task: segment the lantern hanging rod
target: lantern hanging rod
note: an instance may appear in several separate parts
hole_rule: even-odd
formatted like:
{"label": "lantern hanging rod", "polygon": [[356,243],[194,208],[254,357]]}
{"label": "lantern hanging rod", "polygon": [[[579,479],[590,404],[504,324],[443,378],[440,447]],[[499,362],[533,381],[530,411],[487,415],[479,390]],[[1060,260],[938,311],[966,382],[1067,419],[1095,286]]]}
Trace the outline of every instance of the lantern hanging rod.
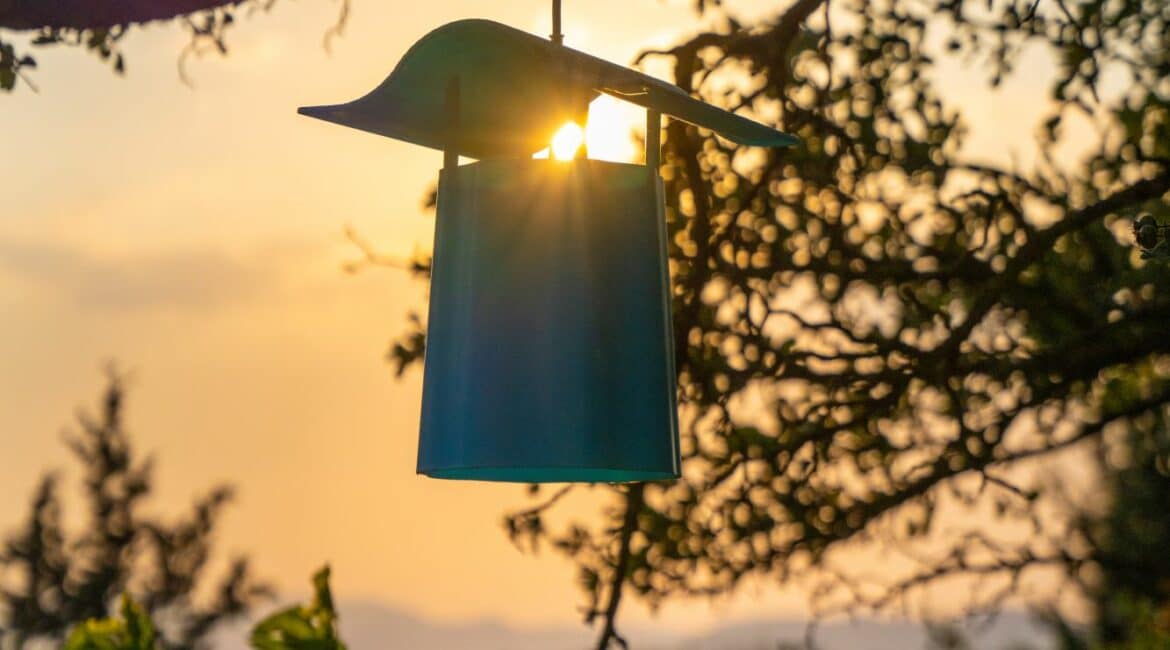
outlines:
{"label": "lantern hanging rod", "polygon": [[561,13],[561,0],[552,0],[552,31],[550,38],[552,42],[558,45],[563,45],[563,39]]}

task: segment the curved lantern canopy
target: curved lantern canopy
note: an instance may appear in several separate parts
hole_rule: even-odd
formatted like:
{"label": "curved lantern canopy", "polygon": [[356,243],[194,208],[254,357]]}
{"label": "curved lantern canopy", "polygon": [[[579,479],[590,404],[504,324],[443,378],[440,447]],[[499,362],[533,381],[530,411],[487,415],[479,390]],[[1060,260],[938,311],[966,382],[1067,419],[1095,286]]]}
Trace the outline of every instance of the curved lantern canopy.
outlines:
{"label": "curved lantern canopy", "polygon": [[[531,482],[610,482],[671,479],[679,476],[675,387],[662,186],[657,173],[659,114],[663,112],[749,146],[795,145],[797,138],[702,102],[657,79],[488,20],[463,20],[436,29],[413,46],[384,82],[367,95],[346,104],[300,108],[301,114],[445,151],[445,165],[440,174],[417,471],[435,478]],[[589,102],[603,92],[648,108],[647,166],[582,159],[567,162],[532,158],[566,120],[584,117]],[[459,155],[479,159],[474,163],[457,166]]]}

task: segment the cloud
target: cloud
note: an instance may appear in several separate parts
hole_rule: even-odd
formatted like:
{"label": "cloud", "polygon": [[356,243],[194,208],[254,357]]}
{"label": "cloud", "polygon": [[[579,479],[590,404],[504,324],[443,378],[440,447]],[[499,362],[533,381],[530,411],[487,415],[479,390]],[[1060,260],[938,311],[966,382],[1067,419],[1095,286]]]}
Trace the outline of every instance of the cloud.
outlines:
{"label": "cloud", "polygon": [[62,300],[87,310],[136,310],[158,308],[180,308],[203,309],[257,298],[276,289],[279,280],[273,266],[239,258],[215,248],[194,248],[110,257],[104,257],[82,249],[54,243],[22,242],[0,239],[0,276],[28,286],[33,291],[54,300]]}

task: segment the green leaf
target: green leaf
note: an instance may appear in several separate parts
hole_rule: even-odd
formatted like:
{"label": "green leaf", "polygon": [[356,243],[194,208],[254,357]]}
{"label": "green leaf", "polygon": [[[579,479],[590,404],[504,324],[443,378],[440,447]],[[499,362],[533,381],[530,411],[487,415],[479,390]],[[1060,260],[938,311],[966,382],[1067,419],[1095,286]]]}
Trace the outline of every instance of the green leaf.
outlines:
{"label": "green leaf", "polygon": [[257,650],[345,650],[345,646],[338,637],[336,628],[337,616],[329,586],[329,569],[327,565],[313,575],[314,597],[311,605],[291,607],[273,614],[256,625],[251,635],[250,644]]}
{"label": "green leaf", "polygon": [[128,595],[122,594],[120,610],[120,618],[91,619],[77,626],[66,640],[63,650],[155,650],[156,633],[153,623],[146,612]]}

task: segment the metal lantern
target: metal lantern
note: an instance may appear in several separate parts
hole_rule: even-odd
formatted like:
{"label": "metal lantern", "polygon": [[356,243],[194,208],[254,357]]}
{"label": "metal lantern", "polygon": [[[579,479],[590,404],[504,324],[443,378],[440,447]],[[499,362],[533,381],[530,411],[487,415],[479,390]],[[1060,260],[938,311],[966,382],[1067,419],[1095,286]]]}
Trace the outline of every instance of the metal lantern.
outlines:
{"label": "metal lantern", "polygon": [[[415,44],[383,83],[366,96],[346,104],[300,108],[302,114],[444,151],[444,167],[440,174],[417,471],[435,478],[530,482],[613,482],[673,479],[680,475],[663,190],[657,171],[661,112],[709,129],[743,145],[786,146],[797,139],[699,101],[657,79],[500,24],[483,20],[463,20],[440,27]],[[579,119],[600,92],[647,107],[647,165],[621,164],[580,158],[570,161],[531,158],[567,119]],[[458,166],[460,155],[479,161]]]}

